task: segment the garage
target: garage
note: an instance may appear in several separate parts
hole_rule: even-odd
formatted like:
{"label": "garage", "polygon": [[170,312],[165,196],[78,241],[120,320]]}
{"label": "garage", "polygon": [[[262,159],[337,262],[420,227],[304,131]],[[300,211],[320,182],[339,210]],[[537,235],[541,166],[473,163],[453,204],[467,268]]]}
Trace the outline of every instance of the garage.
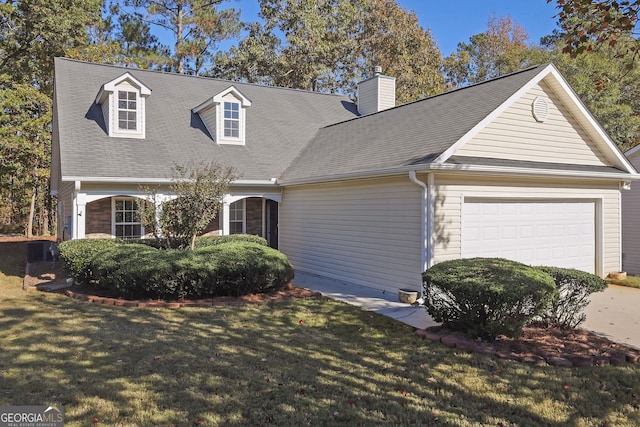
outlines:
{"label": "garage", "polygon": [[596,273],[596,202],[591,200],[503,200],[466,198],[463,203],[462,214],[462,244],[461,253],[463,258],[478,257],[497,257],[510,259],[531,265],[548,265],[582,270],[592,273]]}

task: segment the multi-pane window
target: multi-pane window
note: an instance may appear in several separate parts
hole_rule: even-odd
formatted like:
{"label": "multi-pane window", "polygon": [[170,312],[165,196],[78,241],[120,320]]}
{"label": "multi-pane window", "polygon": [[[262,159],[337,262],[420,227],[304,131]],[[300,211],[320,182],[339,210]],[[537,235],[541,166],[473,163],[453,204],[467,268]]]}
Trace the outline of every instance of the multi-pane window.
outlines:
{"label": "multi-pane window", "polygon": [[118,91],[118,128],[122,130],[137,130],[137,93],[129,91]]}
{"label": "multi-pane window", "polygon": [[244,233],[244,223],[245,199],[231,203],[229,209],[229,230],[230,234],[240,234]]}
{"label": "multi-pane window", "polygon": [[115,221],[115,237],[122,238],[139,238],[142,234],[142,227],[139,216],[137,202],[132,198],[115,199]]}
{"label": "multi-pane window", "polygon": [[240,138],[239,132],[240,126],[240,118],[239,103],[233,102],[224,102],[224,137]]}

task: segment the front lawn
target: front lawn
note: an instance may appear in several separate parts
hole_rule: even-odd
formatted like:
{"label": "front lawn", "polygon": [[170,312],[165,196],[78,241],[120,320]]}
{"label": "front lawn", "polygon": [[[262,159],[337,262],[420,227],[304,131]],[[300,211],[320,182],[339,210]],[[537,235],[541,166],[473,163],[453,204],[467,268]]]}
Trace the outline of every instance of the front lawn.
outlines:
{"label": "front lawn", "polygon": [[636,276],[628,276],[623,280],[611,279],[607,279],[607,282],[611,284],[636,288],[640,288],[640,277]]}
{"label": "front lawn", "polygon": [[59,295],[22,291],[17,284],[0,284],[0,405],[65,405],[66,426],[88,426],[95,417],[102,426],[324,425],[414,425],[625,426],[640,425],[640,366],[629,364],[619,367],[562,368],[549,366],[539,367],[456,350],[418,338],[409,325],[338,302],[317,298],[248,305],[174,309],[130,308],[91,304]]}

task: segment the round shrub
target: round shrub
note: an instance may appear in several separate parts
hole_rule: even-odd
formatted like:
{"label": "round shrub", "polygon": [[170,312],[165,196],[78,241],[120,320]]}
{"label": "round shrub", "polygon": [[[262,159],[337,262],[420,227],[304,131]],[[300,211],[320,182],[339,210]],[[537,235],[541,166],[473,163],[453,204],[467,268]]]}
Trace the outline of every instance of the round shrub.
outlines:
{"label": "round shrub", "polygon": [[173,299],[222,296],[239,296],[251,293],[268,292],[282,288],[293,279],[293,268],[284,254],[267,246],[249,242],[230,242],[212,246],[204,247],[193,250],[158,250],[146,245],[132,244],[115,246],[93,261],[93,273],[102,286],[123,297],[141,297]]}
{"label": "round shrub", "polygon": [[553,326],[565,328],[575,328],[587,318],[583,311],[590,302],[588,298],[591,293],[604,291],[607,287],[607,282],[598,276],[579,270],[544,266],[546,267],[538,267],[553,278],[558,291],[552,300],[548,309],[541,317],[542,322],[549,326]]}
{"label": "round shrub", "polygon": [[99,256],[109,249],[119,245],[114,239],[79,239],[77,240],[70,240],[60,243],[59,248],[60,258],[63,262],[64,269],[75,282],[82,283],[88,283],[95,279],[92,273],[91,264],[95,257]]}
{"label": "round shrub", "polygon": [[554,282],[550,276],[538,269],[511,260],[491,258],[473,258],[448,261],[436,265],[423,272],[424,304],[434,320],[453,330],[464,331],[473,337],[494,338],[499,335],[514,337],[521,335],[524,326],[547,309],[556,292]]}

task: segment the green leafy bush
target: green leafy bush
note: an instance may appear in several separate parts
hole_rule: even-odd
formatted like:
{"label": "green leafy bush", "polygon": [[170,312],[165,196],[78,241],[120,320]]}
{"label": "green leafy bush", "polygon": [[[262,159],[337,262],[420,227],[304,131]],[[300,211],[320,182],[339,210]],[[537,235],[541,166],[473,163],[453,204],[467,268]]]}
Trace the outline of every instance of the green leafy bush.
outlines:
{"label": "green leafy bush", "polygon": [[223,243],[234,242],[250,242],[258,244],[264,246],[268,246],[268,242],[263,238],[259,236],[255,235],[247,234],[231,234],[233,235],[211,236],[202,236],[197,238],[195,243],[195,247],[198,248],[218,245]]}
{"label": "green leafy bush", "polygon": [[553,278],[558,291],[552,300],[548,310],[541,317],[542,321],[550,326],[574,328],[581,324],[587,318],[583,311],[590,302],[588,298],[591,293],[604,291],[607,287],[607,283],[603,279],[598,276],[579,270],[544,266],[546,267],[538,267]]}
{"label": "green leafy bush", "polygon": [[64,268],[71,278],[78,283],[88,283],[94,279],[91,269],[91,264],[95,257],[100,255],[108,249],[113,248],[119,244],[113,239],[79,239],[77,240],[70,240],[62,242],[59,246],[60,258],[63,262]]}
{"label": "green leafy bush", "polygon": [[267,246],[250,242],[229,242],[211,246],[197,248],[193,251],[181,250],[158,250],[146,245],[130,244],[116,246],[104,252],[92,262],[93,273],[102,286],[123,297],[143,297],[173,299],[221,296],[239,296],[253,293],[274,291],[283,287],[293,279],[293,268],[284,254]]}
{"label": "green leafy bush", "polygon": [[524,326],[546,310],[557,291],[550,276],[538,269],[510,260],[490,258],[472,258],[447,261],[436,265],[423,272],[424,304],[434,320],[453,330],[464,331],[473,337],[493,338],[499,335],[516,337],[520,335]]}
{"label": "green leafy bush", "polygon": [[[243,234],[232,234],[234,235],[208,236],[201,236],[196,238],[195,244],[195,248],[219,245],[219,244],[238,241],[245,242],[253,242],[264,246],[268,246],[267,240],[257,235]],[[161,237],[162,238],[138,238],[118,239],[119,242],[126,244],[142,244],[159,249],[185,249],[189,247],[189,240],[173,237],[169,239]]]}

